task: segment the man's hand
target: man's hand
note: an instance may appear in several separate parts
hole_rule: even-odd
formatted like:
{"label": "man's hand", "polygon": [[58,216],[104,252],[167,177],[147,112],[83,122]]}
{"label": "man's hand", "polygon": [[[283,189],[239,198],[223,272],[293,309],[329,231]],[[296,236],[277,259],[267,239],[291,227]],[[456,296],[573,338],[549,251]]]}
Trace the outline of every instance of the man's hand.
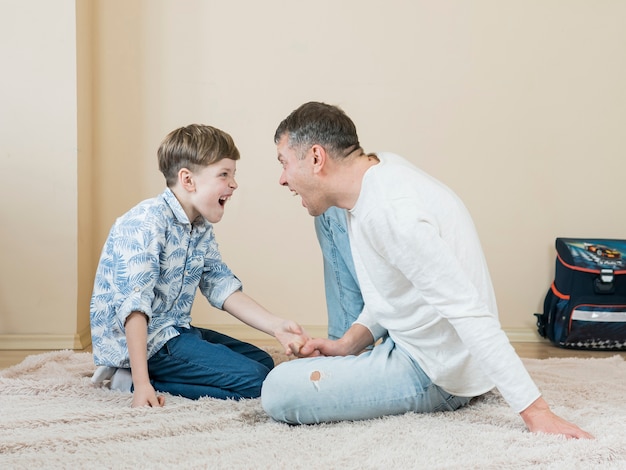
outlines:
{"label": "man's hand", "polygon": [[371,333],[365,326],[354,323],[341,338],[334,340],[319,338],[311,339],[304,344],[300,350],[299,357],[326,356],[344,356],[361,354],[366,348],[374,343],[374,339]]}
{"label": "man's hand", "polygon": [[284,320],[274,332],[274,336],[281,344],[284,348],[287,355],[295,355],[301,358],[300,351],[305,343],[310,340],[310,336],[306,333],[302,327],[295,322],[288,320]]}
{"label": "man's hand", "polygon": [[520,414],[530,432],[562,435],[569,439],[573,438],[578,439],[594,439],[594,437],[574,424],[563,419],[553,413],[544,399],[540,397],[527,408],[523,411]]}
{"label": "man's hand", "polygon": [[165,402],[165,397],[161,395],[157,395],[152,385],[148,382],[147,384],[141,385],[139,387],[135,386],[133,393],[133,398],[132,402],[131,407],[139,407],[143,406],[156,407],[160,407],[164,406]]}
{"label": "man's hand", "polygon": [[314,338],[306,342],[301,348],[299,354],[300,357],[330,356],[343,356],[347,355],[346,352],[338,340],[333,340],[321,338]]}

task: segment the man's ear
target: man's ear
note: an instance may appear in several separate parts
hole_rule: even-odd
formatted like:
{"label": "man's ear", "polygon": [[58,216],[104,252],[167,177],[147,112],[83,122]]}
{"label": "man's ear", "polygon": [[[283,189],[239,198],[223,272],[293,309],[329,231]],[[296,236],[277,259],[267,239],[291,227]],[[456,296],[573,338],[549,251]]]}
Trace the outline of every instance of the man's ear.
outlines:
{"label": "man's ear", "polygon": [[312,146],[313,162],[313,169],[314,173],[319,173],[323,169],[326,164],[327,159],[329,158],[327,153],[325,149],[320,145],[317,144]]}
{"label": "man's ear", "polygon": [[185,168],[181,168],[178,173],[178,179],[180,184],[182,188],[189,192],[195,192],[195,184],[192,173],[189,169]]}

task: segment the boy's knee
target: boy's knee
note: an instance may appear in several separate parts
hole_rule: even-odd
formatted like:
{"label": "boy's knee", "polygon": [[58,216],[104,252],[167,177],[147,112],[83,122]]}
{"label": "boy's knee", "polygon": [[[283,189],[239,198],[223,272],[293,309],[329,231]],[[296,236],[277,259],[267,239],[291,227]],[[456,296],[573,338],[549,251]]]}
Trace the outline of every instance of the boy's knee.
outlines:
{"label": "boy's knee", "polygon": [[261,396],[261,392],[264,381],[270,371],[266,366],[258,362],[254,368],[250,369],[248,374],[242,376],[237,386],[234,391],[241,398],[257,398]]}
{"label": "boy's knee", "polygon": [[275,363],[271,355],[270,354],[263,351],[265,353],[264,356],[258,361],[269,371],[270,371],[275,367]]}

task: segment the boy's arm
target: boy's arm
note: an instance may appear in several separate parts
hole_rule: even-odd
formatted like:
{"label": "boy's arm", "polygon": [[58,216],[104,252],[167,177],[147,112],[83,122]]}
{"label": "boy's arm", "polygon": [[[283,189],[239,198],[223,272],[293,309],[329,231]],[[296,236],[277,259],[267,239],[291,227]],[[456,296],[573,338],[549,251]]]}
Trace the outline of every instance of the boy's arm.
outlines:
{"label": "boy's arm", "polygon": [[134,311],[127,317],[125,325],[126,337],[129,353],[131,371],[134,389],[133,396],[132,407],[144,406],[159,407],[164,405],[165,399],[162,395],[157,396],[155,391],[149,380],[147,361],[147,328],[148,320],[146,315],[142,312]]}
{"label": "boy's arm", "polygon": [[303,328],[295,322],[281,318],[269,312],[250,297],[238,290],[229,296],[223,304],[223,309],[241,321],[252,327],[275,337],[283,346],[287,355],[293,354],[297,355],[302,345],[310,338]]}

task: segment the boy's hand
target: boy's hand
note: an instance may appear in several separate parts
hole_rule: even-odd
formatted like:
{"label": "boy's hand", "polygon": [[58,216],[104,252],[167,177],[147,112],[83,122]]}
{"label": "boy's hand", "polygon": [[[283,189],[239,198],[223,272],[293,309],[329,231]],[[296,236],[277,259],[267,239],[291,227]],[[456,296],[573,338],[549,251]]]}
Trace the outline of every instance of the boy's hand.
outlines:
{"label": "boy's hand", "polygon": [[290,320],[284,320],[279,326],[277,330],[274,333],[275,338],[281,343],[285,350],[285,353],[289,356],[294,355],[299,357],[300,349],[310,338],[309,336],[300,325]]}
{"label": "boy's hand", "polygon": [[157,395],[153,387],[149,382],[147,384],[134,388],[133,397],[131,407],[139,407],[143,406],[156,407],[160,407],[164,406],[165,402],[165,397],[161,395]]}
{"label": "boy's hand", "polygon": [[147,362],[147,325],[148,321],[147,316],[142,312],[138,311],[134,311],[127,317],[125,325],[131,369],[132,379],[134,386],[133,398],[131,406],[135,407],[145,406],[156,407],[164,406],[165,400],[163,396],[157,396],[152,384],[150,383]]}

